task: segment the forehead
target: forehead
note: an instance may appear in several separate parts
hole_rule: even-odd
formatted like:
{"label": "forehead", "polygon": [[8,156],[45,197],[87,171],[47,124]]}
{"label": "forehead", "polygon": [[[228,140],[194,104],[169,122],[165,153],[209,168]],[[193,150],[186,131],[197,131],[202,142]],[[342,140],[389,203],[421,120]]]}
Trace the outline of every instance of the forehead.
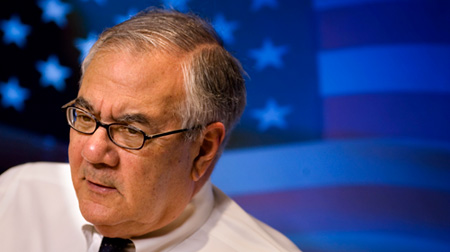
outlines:
{"label": "forehead", "polygon": [[114,112],[119,112],[123,110],[147,110],[154,113],[156,109],[162,114],[166,113],[176,108],[184,99],[185,94],[183,81],[182,62],[180,58],[175,56],[156,52],[141,52],[126,50],[120,50],[116,51],[101,51],[96,54],[88,66],[84,74],[79,92],[79,96],[81,96],[88,100],[93,106],[93,110],[102,110],[104,106],[109,108]]}

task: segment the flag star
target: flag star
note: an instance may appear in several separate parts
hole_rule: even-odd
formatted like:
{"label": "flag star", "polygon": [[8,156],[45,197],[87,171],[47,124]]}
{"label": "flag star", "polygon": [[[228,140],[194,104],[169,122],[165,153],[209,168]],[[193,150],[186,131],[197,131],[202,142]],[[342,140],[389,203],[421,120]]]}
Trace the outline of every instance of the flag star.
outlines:
{"label": "flag star", "polygon": [[43,12],[42,17],[43,21],[48,23],[53,21],[55,23],[60,27],[62,27],[66,25],[67,21],[66,16],[71,10],[71,6],[68,4],[64,3],[59,0],[41,0],[38,4],[40,8],[41,8]]}
{"label": "flag star", "polygon": [[24,103],[26,99],[28,99],[30,92],[28,89],[20,87],[18,80],[16,77],[11,77],[8,81],[7,83],[2,83],[0,86],[0,93],[2,97],[2,106],[5,108],[9,107],[13,107],[18,111],[23,111],[24,107]]}
{"label": "flag star", "polygon": [[260,71],[269,66],[272,66],[276,68],[280,68],[283,66],[283,62],[281,58],[284,54],[286,54],[288,50],[288,46],[274,46],[270,39],[266,39],[263,44],[262,48],[250,50],[250,56],[256,60],[256,64],[255,68]]}
{"label": "flag star", "polygon": [[49,151],[53,150],[57,146],[57,142],[55,138],[56,137],[54,137],[50,135],[46,135],[42,140],[41,147],[46,150]]}
{"label": "flag star", "polygon": [[80,62],[84,60],[84,58],[88,55],[89,51],[96,41],[97,39],[97,35],[94,33],[89,33],[88,37],[84,39],[83,38],[79,38],[75,40],[75,45],[80,52]]}
{"label": "flag star", "polygon": [[14,15],[15,16],[12,16],[10,20],[5,20],[1,22],[1,30],[3,31],[4,35],[3,39],[5,44],[9,44],[14,43],[19,47],[23,47],[25,44],[26,40],[26,36],[30,33],[31,29],[31,27],[27,25],[23,24],[18,16]]}
{"label": "flag star", "polygon": [[255,109],[251,111],[251,115],[255,118],[259,120],[259,125],[258,127],[261,132],[265,131],[271,127],[277,127],[282,129],[286,128],[286,123],[285,118],[291,111],[291,107],[287,106],[282,107],[278,105],[274,99],[269,99],[266,104],[265,108],[261,109]]}
{"label": "flag star", "polygon": [[57,90],[61,92],[65,89],[65,79],[71,75],[71,69],[67,67],[61,66],[58,59],[56,55],[50,55],[47,61],[41,61],[37,62],[36,66],[37,70],[41,73],[41,77],[40,82],[43,87],[52,86]]}
{"label": "flag star", "polygon": [[267,6],[271,8],[276,8],[278,5],[278,1],[276,0],[254,0],[252,1],[252,5],[251,7],[252,11],[257,11],[262,8],[262,7]]}
{"label": "flag star", "polygon": [[189,10],[188,9],[187,2],[190,0],[162,0],[163,4],[164,4],[165,8],[169,9],[173,9],[177,10],[181,12],[185,12]]}
{"label": "flag star", "polygon": [[234,38],[233,33],[238,27],[239,25],[237,21],[227,21],[224,16],[225,15],[219,14],[217,14],[212,24],[213,26],[225,43],[230,44],[234,43]]}
{"label": "flag star", "polygon": [[128,11],[127,15],[116,15],[114,19],[115,23],[118,24],[123,22],[129,19],[133,16],[137,14],[138,12],[138,10],[134,8],[133,8]]}

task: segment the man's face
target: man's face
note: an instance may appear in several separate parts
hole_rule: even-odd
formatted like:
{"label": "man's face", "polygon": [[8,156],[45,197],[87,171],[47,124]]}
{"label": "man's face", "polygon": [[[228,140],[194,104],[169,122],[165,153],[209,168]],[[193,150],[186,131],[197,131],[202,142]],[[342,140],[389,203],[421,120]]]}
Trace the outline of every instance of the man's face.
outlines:
{"label": "man's face", "polygon": [[[110,141],[105,128],[99,127],[93,135],[81,134],[72,129],[70,133],[69,158],[73,182],[79,202],[81,212],[86,220],[94,224],[99,232],[106,236],[115,237],[124,237],[139,236],[167,225],[181,213],[192,197],[195,186],[191,174],[192,165],[198,150],[195,143],[184,141],[182,134],[175,134],[147,141],[141,150],[129,150],[118,147]],[[175,115],[176,105],[185,98],[182,85],[183,77],[179,62],[176,58],[161,54],[138,53],[122,52],[105,52],[97,54],[86,71],[78,95],[79,100],[84,101],[75,105],[88,111],[105,124],[120,122],[132,125],[142,130],[148,135],[173,130],[180,128],[180,121]]]}

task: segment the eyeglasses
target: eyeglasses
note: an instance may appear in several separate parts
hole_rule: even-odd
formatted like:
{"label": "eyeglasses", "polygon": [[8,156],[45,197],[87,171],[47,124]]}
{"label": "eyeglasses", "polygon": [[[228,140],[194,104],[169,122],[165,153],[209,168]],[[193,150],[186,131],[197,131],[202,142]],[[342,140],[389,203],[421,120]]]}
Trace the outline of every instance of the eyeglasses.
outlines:
{"label": "eyeglasses", "polygon": [[137,150],[142,148],[147,140],[178,133],[184,132],[190,130],[186,128],[152,135],[148,135],[143,131],[133,126],[119,123],[105,124],[96,119],[92,114],[72,105],[70,106],[63,106],[63,109],[66,109],[66,116],[69,126],[80,133],[91,135],[100,127],[102,127],[106,129],[110,140],[118,146],[126,149]]}

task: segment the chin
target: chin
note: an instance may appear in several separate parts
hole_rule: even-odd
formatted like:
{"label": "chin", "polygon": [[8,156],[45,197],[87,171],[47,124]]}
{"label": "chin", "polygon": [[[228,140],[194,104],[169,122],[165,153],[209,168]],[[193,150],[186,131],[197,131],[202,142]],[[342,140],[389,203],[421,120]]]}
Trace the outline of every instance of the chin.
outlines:
{"label": "chin", "polygon": [[119,227],[103,225],[94,225],[94,226],[97,231],[98,232],[104,236],[112,238],[119,238],[128,239],[132,237],[133,236],[129,234],[125,232],[124,232],[123,228]]}
{"label": "chin", "polygon": [[100,204],[90,201],[83,201],[81,200],[79,204],[80,209],[81,213],[85,220],[94,225],[95,229],[104,236],[114,238],[129,238],[133,236],[133,234],[129,232],[128,223],[123,221],[124,217],[118,210],[114,209],[113,210]]}
{"label": "chin", "polygon": [[124,223],[110,224],[101,224],[97,223],[97,224],[93,223],[95,228],[98,232],[104,236],[112,238],[120,238],[129,239],[133,237],[137,237],[147,233],[151,231],[145,229],[145,227],[138,223],[130,222],[122,222]]}
{"label": "chin", "polygon": [[87,221],[95,225],[114,225],[119,221],[117,221],[120,217],[115,210],[111,210],[111,209],[101,204],[86,200],[80,200],[79,205],[80,210],[82,215],[85,219]]}

